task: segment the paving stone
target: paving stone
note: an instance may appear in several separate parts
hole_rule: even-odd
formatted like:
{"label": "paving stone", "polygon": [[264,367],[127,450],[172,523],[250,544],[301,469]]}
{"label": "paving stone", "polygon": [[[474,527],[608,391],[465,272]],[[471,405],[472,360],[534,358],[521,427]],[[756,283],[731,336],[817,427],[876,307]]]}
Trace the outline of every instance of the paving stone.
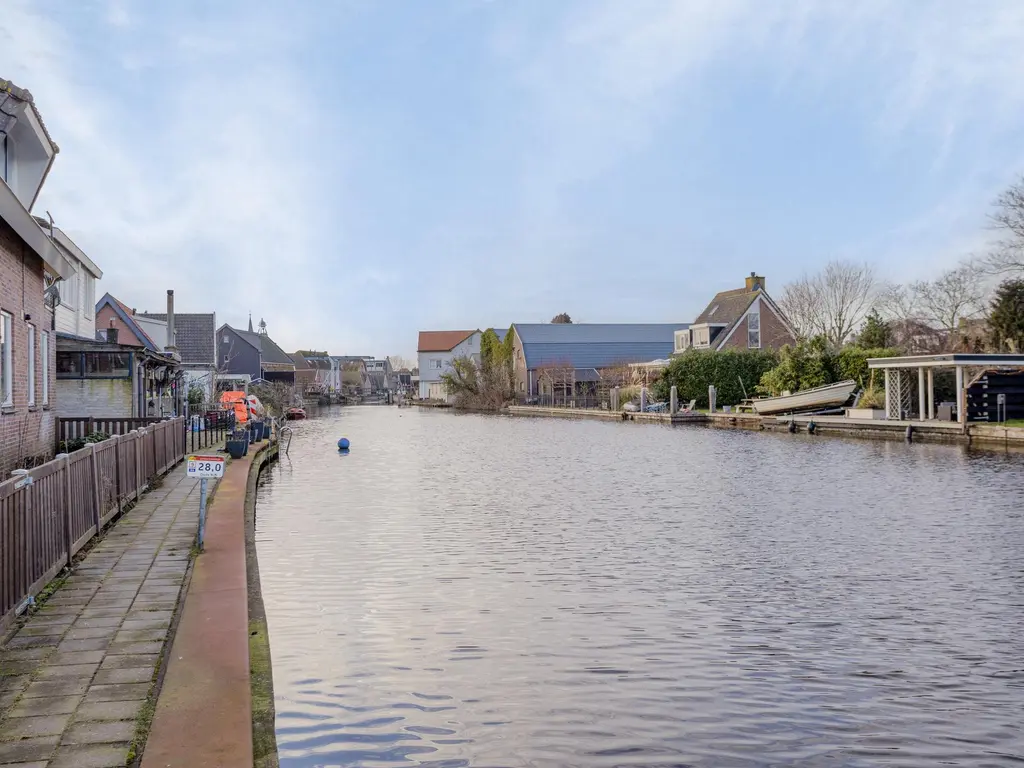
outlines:
{"label": "paving stone", "polygon": [[123,768],[129,747],[129,743],[104,745],[71,745],[61,746],[49,764],[49,768]]}
{"label": "paving stone", "polygon": [[142,683],[148,682],[152,679],[155,666],[147,667],[136,667],[109,669],[98,671],[96,674],[93,682],[98,685],[103,684]]}
{"label": "paving stone", "polygon": [[81,609],[76,606],[53,605],[48,603],[39,608],[34,615],[47,616],[77,615]]}
{"label": "paving stone", "polygon": [[121,631],[154,630],[164,630],[170,626],[170,617],[162,618],[158,616],[157,618],[146,618],[126,619],[121,626]]}
{"label": "paving stone", "polygon": [[68,678],[79,679],[90,679],[99,667],[99,663],[76,664],[64,665],[56,665],[48,663],[40,667],[34,676],[38,679],[64,679]]}
{"label": "paving stone", "polygon": [[71,714],[22,717],[7,717],[0,725],[0,742],[47,736],[59,736],[64,730],[70,720]]}
{"label": "paving stone", "polygon": [[135,722],[127,721],[105,720],[107,721],[83,721],[77,722],[63,735],[62,744],[92,744],[118,742],[130,742],[135,734]]}
{"label": "paving stone", "polygon": [[144,700],[148,695],[150,684],[148,683],[94,685],[90,687],[85,698],[85,703],[90,703],[108,701],[125,701]]}
{"label": "paving stone", "polygon": [[112,627],[74,627],[67,632],[64,637],[68,640],[77,640],[107,638],[112,638],[118,629],[117,625]]}
{"label": "paving stone", "polygon": [[148,667],[151,668],[155,667],[159,659],[159,654],[155,653],[151,654],[132,654],[110,655],[104,658],[100,666],[100,670],[134,668]]}
{"label": "paving stone", "polygon": [[157,641],[149,642],[115,642],[111,644],[108,650],[108,655],[127,654],[133,655],[144,654],[159,654],[163,648],[163,642]]}
{"label": "paving stone", "polygon": [[44,658],[54,651],[49,647],[39,647],[37,648],[31,648],[15,649],[0,651],[0,663],[8,661],[15,661],[36,660]]}
{"label": "paving stone", "polygon": [[0,677],[18,676],[22,675],[31,674],[39,664],[39,660],[8,661],[4,660],[0,662]]}
{"label": "paving stone", "polygon": [[77,720],[88,721],[119,720],[128,720],[134,723],[145,702],[143,699],[128,701],[108,701],[83,703],[78,709],[75,715]]}
{"label": "paving stone", "polygon": [[80,695],[74,696],[50,697],[22,699],[18,706],[9,712],[9,717],[28,717],[52,715],[69,714],[75,711],[82,699]]}
{"label": "paving stone", "polygon": [[79,614],[79,618],[84,619],[89,619],[107,617],[113,617],[124,618],[129,609],[121,607],[110,608],[101,606],[97,607],[90,606],[85,609]]}
{"label": "paving stone", "polygon": [[30,682],[30,675],[26,675],[6,676],[0,677],[0,693],[15,692],[20,694]]}
{"label": "paving stone", "polygon": [[69,640],[65,640],[57,646],[58,653],[84,651],[105,650],[110,644],[111,638],[89,638],[91,639]]}
{"label": "paving stone", "polygon": [[51,665],[61,665],[90,664],[102,662],[106,654],[101,650],[93,650],[91,651],[79,651],[59,652],[48,658],[46,662]]}
{"label": "paving stone", "polygon": [[61,635],[37,636],[23,636],[19,634],[7,642],[6,647],[10,649],[53,646],[57,645],[61,640]]}
{"label": "paving stone", "polygon": [[114,642],[121,643],[152,642],[155,641],[161,641],[167,636],[167,629],[145,629],[143,630],[123,630],[117,633],[114,637]]}
{"label": "paving stone", "polygon": [[33,738],[10,742],[0,742],[0,765],[31,761],[46,760],[54,751],[60,738],[56,736],[46,736],[48,737]]}
{"label": "paving stone", "polygon": [[88,680],[80,680],[70,679],[68,680],[51,680],[31,682],[22,695],[25,698],[71,696],[84,693],[88,686]]}
{"label": "paving stone", "polygon": [[75,622],[72,629],[87,628],[106,628],[118,626],[122,620],[122,616],[117,615],[105,617],[87,617],[81,616]]}

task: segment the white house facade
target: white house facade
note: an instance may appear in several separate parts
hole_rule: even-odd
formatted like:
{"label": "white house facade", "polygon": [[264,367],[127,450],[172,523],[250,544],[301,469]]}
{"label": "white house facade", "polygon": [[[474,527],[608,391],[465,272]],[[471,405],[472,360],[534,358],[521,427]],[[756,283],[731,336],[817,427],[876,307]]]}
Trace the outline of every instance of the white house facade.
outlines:
{"label": "white house facade", "polygon": [[449,397],[444,390],[442,375],[452,370],[452,363],[456,358],[469,357],[479,363],[480,353],[481,330],[466,330],[464,331],[420,331],[418,344],[419,398],[448,401]]}

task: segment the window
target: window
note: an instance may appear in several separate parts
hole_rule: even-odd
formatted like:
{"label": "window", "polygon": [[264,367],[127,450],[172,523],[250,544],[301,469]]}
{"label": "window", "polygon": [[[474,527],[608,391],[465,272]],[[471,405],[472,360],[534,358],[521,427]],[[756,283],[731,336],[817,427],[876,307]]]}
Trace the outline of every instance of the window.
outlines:
{"label": "window", "polygon": [[86,318],[93,318],[95,311],[95,277],[87,271],[84,275],[84,281],[85,292],[83,300],[83,313]]}
{"label": "window", "polygon": [[49,333],[42,330],[40,340],[40,352],[41,368],[42,390],[42,403],[44,407],[49,406]]}
{"label": "window", "polygon": [[110,352],[90,352],[85,354],[85,377],[108,378],[127,378],[130,374],[128,353]]}
{"label": "window", "polygon": [[690,347],[690,329],[675,331],[675,348],[678,353],[684,351]]}
{"label": "window", "polygon": [[61,303],[72,309],[76,309],[78,305],[78,284],[79,276],[76,270],[71,276],[58,282],[58,287]]}
{"label": "window", "polygon": [[436,370],[441,370],[443,362],[441,359],[430,359],[430,368]]}
{"label": "window", "polygon": [[225,353],[223,361],[226,366],[230,361],[230,357],[227,353],[226,355]]}
{"label": "window", "polygon": [[28,374],[27,381],[28,406],[35,406],[36,402],[36,327],[30,323],[27,326],[27,334],[28,340],[27,347],[28,355],[27,372]]}
{"label": "window", "polygon": [[58,379],[69,378],[82,378],[82,354],[78,352],[58,352],[56,356],[56,376]]}
{"label": "window", "polygon": [[757,349],[761,347],[760,326],[759,320],[760,320],[759,310],[751,311],[747,316],[748,340],[748,348]]}
{"label": "window", "polygon": [[13,396],[12,342],[12,315],[6,312],[0,312],[0,395],[3,407],[13,407],[14,403]]}
{"label": "window", "polygon": [[224,335],[222,338],[223,343],[225,344],[229,344],[230,342],[230,338],[228,335]]}
{"label": "window", "polygon": [[693,333],[693,346],[697,348],[707,348],[710,344],[710,329],[706,326],[695,329]]}

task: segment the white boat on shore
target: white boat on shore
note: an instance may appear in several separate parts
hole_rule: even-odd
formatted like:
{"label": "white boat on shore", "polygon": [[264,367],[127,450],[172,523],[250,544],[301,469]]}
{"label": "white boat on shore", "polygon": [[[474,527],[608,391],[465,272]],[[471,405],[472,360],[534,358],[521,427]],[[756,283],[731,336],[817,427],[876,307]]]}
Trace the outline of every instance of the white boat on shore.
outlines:
{"label": "white boat on shore", "polygon": [[758,415],[774,415],[844,406],[858,387],[854,380],[847,380],[782,396],[753,399],[749,404]]}

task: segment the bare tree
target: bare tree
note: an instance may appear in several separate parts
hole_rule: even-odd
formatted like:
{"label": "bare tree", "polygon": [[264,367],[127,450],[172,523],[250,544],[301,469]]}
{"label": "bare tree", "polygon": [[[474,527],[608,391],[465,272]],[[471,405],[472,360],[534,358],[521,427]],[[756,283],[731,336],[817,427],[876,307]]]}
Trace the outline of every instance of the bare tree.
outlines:
{"label": "bare tree", "polygon": [[805,338],[822,334],[834,348],[842,346],[862,323],[877,301],[879,285],[872,266],[835,259],[816,275],[804,276],[783,288],[780,303],[800,337]]}
{"label": "bare tree", "polygon": [[394,371],[407,370],[412,370],[416,363],[400,355],[392,355],[387,358],[390,362],[391,366]]}
{"label": "bare tree", "polygon": [[1001,235],[1001,239],[995,243],[995,248],[986,261],[988,266],[994,271],[1001,273],[1014,272],[1024,272],[1024,175],[1022,175],[996,198],[994,202],[995,211],[990,216],[993,226]]}
{"label": "bare tree", "polygon": [[919,281],[912,284],[911,289],[916,296],[921,310],[922,318],[936,325],[945,331],[951,345],[955,334],[962,321],[977,316],[985,309],[985,288],[983,271],[973,262],[965,262],[942,274],[933,281]]}

